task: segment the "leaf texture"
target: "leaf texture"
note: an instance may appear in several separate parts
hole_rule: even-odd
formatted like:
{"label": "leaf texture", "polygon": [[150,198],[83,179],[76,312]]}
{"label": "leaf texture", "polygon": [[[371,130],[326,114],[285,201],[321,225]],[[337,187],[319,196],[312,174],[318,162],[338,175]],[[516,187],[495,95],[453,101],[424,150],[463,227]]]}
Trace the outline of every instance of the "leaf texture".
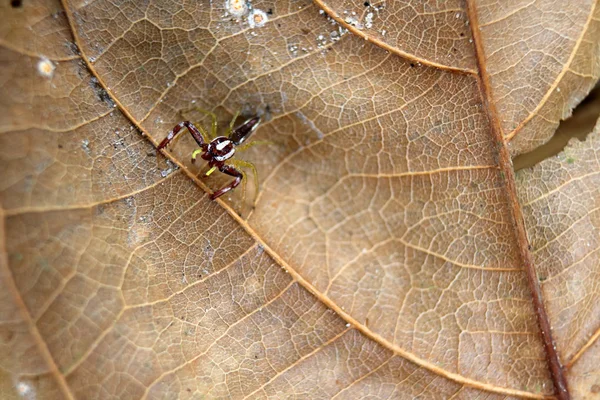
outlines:
{"label": "leaf texture", "polygon": [[[569,396],[559,390],[565,380],[572,398],[589,398],[598,388],[597,256],[598,133],[515,179],[507,157],[543,143],[598,77],[598,6],[596,2],[554,3],[445,2],[432,6],[403,2],[380,4],[295,1],[255,1],[244,16],[232,16],[232,2],[176,2],[46,1],[0,11],[0,106],[0,199],[2,210],[0,393],[3,398],[339,398],[536,398]],[[153,147],[182,118],[181,111],[195,106],[215,112],[223,127],[237,110],[265,119],[256,136],[275,143],[267,148],[254,147],[242,156],[258,165],[261,188],[248,185],[258,204],[252,209],[237,190],[223,202],[210,202],[204,190],[216,189],[226,180],[197,178],[202,168],[189,163],[194,141],[183,135],[164,156]],[[249,26],[259,9],[267,23]],[[208,127],[200,111],[185,114]],[[550,324],[552,331],[540,330],[540,321]],[[363,21],[373,12],[371,28]]]}
{"label": "leaf texture", "polygon": [[[600,34],[600,10],[596,0],[570,2],[550,0],[519,0],[506,2],[488,1],[472,1],[478,16],[477,28],[483,50],[480,56],[489,75],[491,98],[499,114],[501,132],[513,155],[530,151],[547,141],[557,128],[559,121],[569,116],[572,110],[589,92],[600,75],[600,46],[597,41]],[[470,29],[470,20],[463,1],[425,2],[416,1],[388,2],[367,2],[355,0],[329,0],[322,3],[338,21],[360,36],[398,54],[425,64],[471,73],[476,68]]]}
{"label": "leaf texture", "polygon": [[574,139],[564,152],[552,159],[544,161],[532,169],[517,173],[520,198],[527,224],[529,237],[538,267],[537,273],[542,286],[561,360],[568,368],[574,383],[573,388],[581,398],[591,398],[598,395],[598,364],[590,361],[599,357],[596,341],[600,333],[598,277],[600,238],[600,177],[600,122],[584,143]]}

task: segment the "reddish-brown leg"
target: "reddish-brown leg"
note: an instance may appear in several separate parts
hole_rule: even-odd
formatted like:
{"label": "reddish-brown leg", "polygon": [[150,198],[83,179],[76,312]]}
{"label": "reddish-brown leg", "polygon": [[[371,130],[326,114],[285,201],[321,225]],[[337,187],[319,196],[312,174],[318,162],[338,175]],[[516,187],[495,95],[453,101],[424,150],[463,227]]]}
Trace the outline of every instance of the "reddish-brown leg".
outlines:
{"label": "reddish-brown leg", "polygon": [[224,164],[218,169],[223,173],[235,177],[235,179],[228,185],[222,188],[210,196],[211,200],[214,200],[224,194],[233,189],[239,185],[243,178],[243,174],[232,166]]}
{"label": "reddish-brown leg", "polygon": [[177,125],[169,132],[167,136],[158,146],[158,150],[162,149],[167,146],[169,142],[173,140],[178,133],[185,127],[186,127],[200,147],[205,148],[205,142],[202,133],[194,125],[194,124],[189,121],[183,121]]}

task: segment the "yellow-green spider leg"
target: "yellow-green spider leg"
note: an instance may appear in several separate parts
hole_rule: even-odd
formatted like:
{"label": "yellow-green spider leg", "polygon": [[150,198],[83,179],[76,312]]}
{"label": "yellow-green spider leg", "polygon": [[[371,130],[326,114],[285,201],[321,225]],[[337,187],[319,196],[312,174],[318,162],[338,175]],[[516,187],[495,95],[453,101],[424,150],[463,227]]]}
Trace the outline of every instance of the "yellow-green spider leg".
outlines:
{"label": "yellow-green spider leg", "polygon": [[[246,179],[246,174],[244,173],[243,168],[247,168],[251,169],[254,177],[255,191],[255,198],[258,193],[259,189],[259,185],[258,174],[255,166],[251,163],[243,160],[238,159],[228,160],[229,164],[237,168],[244,176]],[[243,183],[243,196],[245,200],[246,185],[245,180]]]}
{"label": "yellow-green spider leg", "polygon": [[242,202],[244,202],[246,198],[246,193],[247,175],[243,169],[241,168],[244,166],[244,162],[239,162],[242,160],[227,160],[226,164],[231,166],[238,167],[236,168],[242,175]]}
{"label": "yellow-green spider leg", "polygon": [[240,114],[240,110],[236,111],[231,121],[230,120],[229,128],[227,133],[228,137],[229,135],[233,130],[235,122],[238,118]]}
{"label": "yellow-green spider leg", "polygon": [[198,107],[193,107],[182,111],[182,115],[189,112],[194,110],[204,114],[210,117],[211,119],[211,127],[210,134],[208,134],[204,131],[201,131],[206,134],[206,135],[205,139],[207,143],[209,142],[216,137],[217,137],[217,131],[218,123],[216,115],[213,112],[202,109]]}
{"label": "yellow-green spider leg", "polygon": [[201,148],[194,150],[192,154],[192,163],[195,163],[197,156],[203,152],[204,150]]}
{"label": "yellow-green spider leg", "polygon": [[236,147],[236,151],[244,151],[254,146],[259,145],[270,145],[274,144],[273,142],[264,140],[255,140],[257,141],[252,141],[241,145]]}

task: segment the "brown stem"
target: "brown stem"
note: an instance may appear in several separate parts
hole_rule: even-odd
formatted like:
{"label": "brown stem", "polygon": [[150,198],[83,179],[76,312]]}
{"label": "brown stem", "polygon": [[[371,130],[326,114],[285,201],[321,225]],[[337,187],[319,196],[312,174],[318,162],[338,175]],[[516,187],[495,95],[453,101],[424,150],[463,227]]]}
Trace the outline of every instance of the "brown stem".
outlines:
{"label": "brown stem", "polygon": [[570,399],[566,380],[551,332],[550,322],[544,306],[543,297],[530,250],[521,208],[518,202],[514,173],[512,162],[508,149],[503,137],[497,112],[493,100],[490,82],[485,63],[485,54],[479,29],[478,18],[474,0],[467,0],[467,10],[475,46],[475,51],[479,74],[479,84],[483,99],[483,103],[489,119],[492,133],[498,145],[498,160],[499,166],[504,175],[509,203],[514,225],[519,252],[522,260],[531,292],[534,309],[537,316],[542,338],[546,352],[547,360],[555,387],[555,394],[559,400],[566,400]]}

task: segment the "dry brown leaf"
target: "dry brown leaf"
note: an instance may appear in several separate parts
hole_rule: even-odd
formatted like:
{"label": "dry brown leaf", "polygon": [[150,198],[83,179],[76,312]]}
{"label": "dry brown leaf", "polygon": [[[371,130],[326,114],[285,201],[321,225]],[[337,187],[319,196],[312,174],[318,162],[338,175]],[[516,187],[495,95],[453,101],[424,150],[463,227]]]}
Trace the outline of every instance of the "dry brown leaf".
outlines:
{"label": "dry brown leaf", "polygon": [[517,175],[517,183],[519,190],[519,200],[523,210],[537,270],[560,358],[566,366],[573,391],[580,398],[589,398],[600,395],[600,370],[598,366],[600,351],[597,341],[600,331],[598,327],[600,308],[598,297],[600,283],[600,119],[595,130],[584,142],[572,138],[569,146],[560,154],[543,162],[531,169],[520,171]]}
{"label": "dry brown leaf", "polygon": [[[45,1],[31,3],[15,1],[0,10],[0,108],[0,162],[2,215],[0,393],[4,398],[334,398],[538,398],[549,396],[584,398],[598,391],[598,299],[596,242],[581,240],[597,234],[597,139],[593,137],[569,150],[585,163],[550,163],[514,178],[509,155],[542,143],[598,76],[599,5],[588,0],[565,6],[560,2],[449,2],[431,9],[393,3],[377,11],[372,27],[341,26],[309,1],[251,2],[269,21],[251,29],[247,16],[236,18],[226,11],[231,2],[177,2]],[[256,210],[243,206],[239,190],[223,202],[211,202],[203,191],[224,181],[195,179],[199,169],[188,161],[194,142],[184,136],[172,146],[172,159],[157,155],[154,146],[181,117],[180,111],[194,105],[215,111],[223,124],[239,109],[246,115],[261,114],[266,121],[256,135],[276,144],[249,151],[244,157],[257,163],[261,180]],[[366,19],[364,2],[320,4],[335,18],[358,9]],[[578,198],[568,185],[588,185]]]}
{"label": "dry brown leaf", "polygon": [[561,122],[559,128],[548,142],[531,152],[523,154],[513,158],[513,162],[515,171],[525,168],[530,168],[547,158],[551,157],[563,151],[570,139],[574,138],[578,138],[582,140],[592,131],[600,114],[600,85],[598,83],[579,106],[574,111],[572,116]]}
{"label": "dry brown leaf", "polygon": [[[358,35],[406,58],[439,68],[470,73],[474,71],[478,61],[485,72],[486,90],[496,112],[499,124],[498,128],[513,155],[530,151],[549,140],[561,120],[571,115],[571,111],[589,92],[600,75],[600,48],[597,41],[600,36],[600,12],[597,0],[560,1],[552,0],[516,0],[508,1],[482,0],[447,0],[442,2],[408,1],[315,0],[326,8],[339,22]],[[472,50],[473,37],[469,25],[475,23],[477,44],[481,46],[477,60]]]}

